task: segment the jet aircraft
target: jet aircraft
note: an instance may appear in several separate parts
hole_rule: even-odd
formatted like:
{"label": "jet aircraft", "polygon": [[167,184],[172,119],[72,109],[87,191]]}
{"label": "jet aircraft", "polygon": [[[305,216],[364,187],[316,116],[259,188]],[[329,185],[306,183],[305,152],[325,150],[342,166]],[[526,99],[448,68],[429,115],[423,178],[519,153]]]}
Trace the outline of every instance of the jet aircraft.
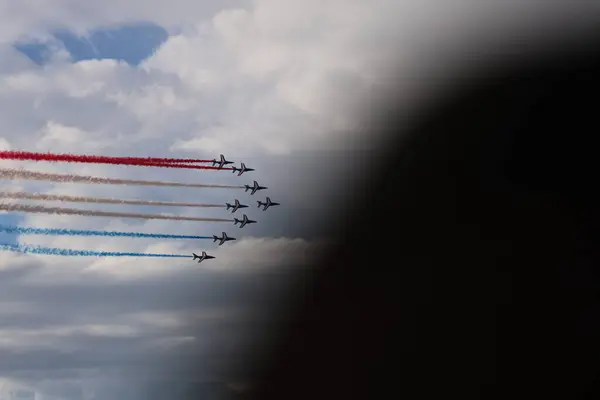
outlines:
{"label": "jet aircraft", "polygon": [[231,203],[226,203],[226,210],[228,210],[231,208],[233,208],[232,213],[234,213],[240,208],[246,208],[249,206],[240,204],[239,200],[237,199],[235,199],[234,205],[229,204]]}
{"label": "jet aircraft", "polygon": [[236,224],[240,223],[240,226],[238,227],[242,228],[247,224],[255,223],[258,221],[249,220],[246,214],[244,214],[242,220],[235,218],[234,219],[234,225],[238,225]]}
{"label": "jet aircraft", "polygon": [[213,235],[214,240],[212,241],[215,242],[218,240],[220,240],[219,245],[220,247],[224,242],[228,241],[235,240],[237,239],[235,238],[228,237],[226,233],[224,232],[222,232],[222,236],[221,238],[217,237],[219,236]]}
{"label": "jet aircraft", "polygon": [[252,190],[250,195],[254,195],[257,190],[269,189],[268,188],[268,187],[261,186],[256,182],[258,181],[254,181],[253,184],[253,186],[247,185],[245,185],[245,192],[249,191],[247,190]]}
{"label": "jet aircraft", "polygon": [[259,209],[262,206],[264,206],[263,211],[265,211],[271,206],[275,206],[280,205],[280,203],[272,202],[270,198],[271,197],[266,197],[266,202],[257,201]]}
{"label": "jet aircraft", "polygon": [[205,251],[202,251],[202,255],[200,256],[196,255],[198,254],[193,253],[193,260],[199,259],[198,263],[200,263],[205,260],[208,259],[213,259],[216,257],[208,255],[207,254]]}
{"label": "jet aircraft", "polygon": [[232,168],[232,173],[238,172],[239,170],[238,176],[240,176],[245,172],[251,171],[255,171],[255,169],[245,167],[245,163],[241,163],[241,168],[236,168],[234,165]]}
{"label": "jet aircraft", "polygon": [[227,161],[222,153],[221,155],[220,153],[220,161],[219,161],[215,159],[212,160],[212,164],[214,167],[217,163],[219,169],[223,168],[224,165],[228,164],[232,164],[235,162],[231,161]]}

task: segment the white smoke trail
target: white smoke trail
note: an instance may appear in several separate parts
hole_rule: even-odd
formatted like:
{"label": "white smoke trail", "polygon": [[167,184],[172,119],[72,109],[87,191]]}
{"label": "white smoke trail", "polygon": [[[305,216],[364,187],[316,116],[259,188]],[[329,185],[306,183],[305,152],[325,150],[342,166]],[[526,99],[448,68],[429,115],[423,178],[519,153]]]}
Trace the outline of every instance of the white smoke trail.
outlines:
{"label": "white smoke trail", "polygon": [[64,183],[65,182],[93,184],[127,185],[150,186],[185,187],[192,188],[212,188],[235,189],[243,189],[245,186],[239,186],[208,184],[193,184],[174,182],[137,180],[119,179],[107,178],[81,175],[45,173],[16,169],[0,168],[0,178],[12,180],[32,180],[58,182]]}
{"label": "white smoke trail", "polygon": [[30,213],[36,213],[55,214],[70,215],[87,216],[127,218],[149,219],[191,221],[204,222],[231,222],[234,221],[230,219],[214,218],[205,218],[187,217],[172,215],[151,214],[110,212],[90,210],[85,210],[69,208],[35,206],[15,204],[6,204],[0,203],[0,210],[5,211],[20,211]]}
{"label": "white smoke trail", "polygon": [[196,203],[175,202],[144,200],[129,200],[112,198],[92,197],[79,196],[57,195],[21,192],[0,192],[0,198],[28,200],[60,201],[64,202],[85,203],[117,204],[128,205],[168,206],[189,207],[225,207],[225,205]]}

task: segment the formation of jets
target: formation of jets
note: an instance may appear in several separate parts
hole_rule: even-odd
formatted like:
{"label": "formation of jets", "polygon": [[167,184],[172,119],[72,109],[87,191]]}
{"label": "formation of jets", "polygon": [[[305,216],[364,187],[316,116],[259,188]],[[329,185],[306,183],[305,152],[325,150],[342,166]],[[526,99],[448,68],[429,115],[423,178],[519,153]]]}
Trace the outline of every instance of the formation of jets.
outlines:
{"label": "formation of jets", "polygon": [[[257,181],[255,180],[252,185],[244,185],[245,192],[251,191],[249,195],[253,195],[258,191],[268,189],[268,187],[259,185]],[[222,236],[213,235],[213,243],[219,242],[218,247],[229,241],[237,240],[236,238],[230,237],[224,232],[222,232]],[[212,165],[222,169],[224,166],[235,163],[226,159],[222,153],[218,161],[216,158],[212,160]],[[247,224],[257,223],[258,221],[250,220],[245,213],[241,219],[234,218],[234,226],[239,224],[239,228],[243,228]],[[231,209],[234,214],[238,209],[250,207],[250,206],[241,204],[238,199],[234,199],[234,204],[225,203],[227,211]],[[273,202],[270,197],[266,197],[265,202],[257,201],[259,208],[263,207],[263,211],[266,211],[269,207],[281,205],[279,203]],[[237,176],[241,176],[244,172],[255,171],[255,169],[246,167],[245,163],[241,163],[240,169],[234,166],[231,167],[232,173],[238,173]],[[215,257],[209,255],[203,250],[200,256],[192,252],[193,260],[198,260],[198,264],[207,259],[214,259]]]}

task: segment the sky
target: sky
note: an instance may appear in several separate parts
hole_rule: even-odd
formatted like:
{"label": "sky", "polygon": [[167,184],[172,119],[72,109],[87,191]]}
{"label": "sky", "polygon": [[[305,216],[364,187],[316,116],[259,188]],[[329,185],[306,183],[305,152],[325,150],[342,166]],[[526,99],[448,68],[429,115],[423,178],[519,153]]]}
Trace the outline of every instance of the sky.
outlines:
{"label": "sky", "polygon": [[[353,38],[355,18],[337,14],[334,7],[323,14],[315,1],[299,8],[297,3],[261,2],[175,2],[133,2],[82,6],[80,2],[27,2],[16,5],[0,1],[4,23],[0,35],[0,117],[3,123],[0,148],[61,153],[212,158],[221,153],[257,170],[239,177],[229,173],[117,166],[0,161],[0,167],[127,178],[244,185],[255,179],[269,188],[267,195],[283,205],[264,212],[256,208],[256,200],[264,200],[263,191],[251,196],[242,190],[152,188],[2,180],[2,190],[121,198],[224,203],[238,198],[256,224],[240,229],[229,223],[201,223],[7,213],[0,214],[0,224],[57,228],[94,229],[210,235],[224,232],[239,239],[218,248],[212,241],[186,241],[1,235],[2,243],[22,243],[74,249],[179,253],[206,251],[217,258],[199,265],[188,260],[70,258],[0,253],[0,399],[121,399],[184,398],[185,388],[202,385],[208,400],[248,388],[247,373],[239,368],[244,356],[259,342],[269,314],[306,261],[320,248],[323,238],[316,221],[333,211],[323,188],[334,189],[354,168],[344,162],[344,145],[360,95],[368,90],[372,77],[349,46],[362,45]],[[225,210],[50,203],[54,206],[214,217],[230,217]],[[341,97],[338,88],[349,85],[357,99]],[[185,355],[195,357],[187,368]]]}
{"label": "sky", "polygon": [[[440,53],[474,39],[473,31],[514,15],[515,7],[524,8],[503,39],[534,30],[531,23],[541,16],[517,1],[478,7],[485,2],[455,1],[452,8],[432,1],[286,0],[225,1],[147,0],[84,2],[76,0],[0,1],[0,145],[2,149],[85,154],[212,158],[222,153],[257,170],[238,177],[231,173],[117,166],[0,161],[0,167],[112,177],[244,185],[255,179],[270,189],[251,196],[241,190],[151,188],[101,185],[57,184],[29,181],[0,181],[1,191],[20,190],[71,195],[221,203],[237,198],[248,207],[247,216],[260,222],[240,230],[231,223],[203,223],[0,213],[0,223],[53,228],[95,229],[211,235],[225,232],[239,239],[218,248],[211,241],[195,242],[126,239],[0,235],[0,241],[92,250],[189,253],[205,249],[217,259],[199,265],[187,260],[53,257],[0,253],[0,400],[20,398],[40,400],[184,398],[185,386],[203,385],[207,400],[249,388],[248,375],[238,364],[269,328],[268,317],[287,288],[327,240],[318,222],[344,209],[345,200],[340,190],[360,176],[360,169],[372,163],[369,151],[379,139],[364,122],[385,111],[380,108],[387,88],[403,87],[403,101],[408,111],[431,89],[438,87],[450,63],[433,62]],[[227,217],[225,210],[62,204],[67,207],[140,212],[165,212],[190,216]],[[254,203],[265,193],[283,205],[261,212]],[[201,361],[200,376],[188,377],[187,356]]]}

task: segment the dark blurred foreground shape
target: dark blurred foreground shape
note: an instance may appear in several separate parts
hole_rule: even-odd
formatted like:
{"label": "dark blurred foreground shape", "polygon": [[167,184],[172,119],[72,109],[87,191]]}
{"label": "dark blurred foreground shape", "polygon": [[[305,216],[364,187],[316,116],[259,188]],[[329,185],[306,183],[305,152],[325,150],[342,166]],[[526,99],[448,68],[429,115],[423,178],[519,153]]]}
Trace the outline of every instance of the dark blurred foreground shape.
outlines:
{"label": "dark blurred foreground shape", "polygon": [[[561,48],[532,59],[491,69],[447,96],[421,116],[405,141],[389,136],[386,167],[372,172],[368,191],[347,194],[357,198],[356,212],[337,227],[339,246],[320,261],[322,273],[289,304],[289,314],[273,316],[284,321],[278,332],[281,336],[262,357],[247,361],[263,373],[251,397],[257,400],[334,399],[394,399],[589,398],[596,392],[600,366],[598,223],[598,173],[600,122],[600,42],[588,35],[575,46]],[[386,128],[393,130],[397,121],[388,119]]]}

